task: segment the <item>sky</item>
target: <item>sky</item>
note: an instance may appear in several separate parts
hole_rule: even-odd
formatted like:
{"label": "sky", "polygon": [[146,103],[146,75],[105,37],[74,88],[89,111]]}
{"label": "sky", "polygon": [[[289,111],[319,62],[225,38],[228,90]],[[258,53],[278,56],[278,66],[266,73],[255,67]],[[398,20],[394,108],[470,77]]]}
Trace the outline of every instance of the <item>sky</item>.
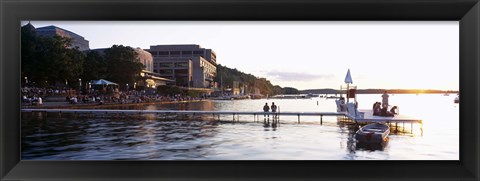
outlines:
{"label": "sky", "polygon": [[[89,43],[91,49],[110,47],[115,44],[147,49],[152,45],[185,44],[196,44],[216,52],[217,56],[217,63],[247,73],[266,78],[276,85],[284,87],[293,87],[301,90],[321,88],[338,88],[343,85],[346,73],[349,68],[355,85],[360,89],[376,88],[381,89],[426,89],[459,90],[459,21],[420,21],[410,22],[392,21],[388,22],[310,21],[30,21],[35,28],[52,25],[71,31],[84,37]],[[24,26],[29,21],[22,21]]]}

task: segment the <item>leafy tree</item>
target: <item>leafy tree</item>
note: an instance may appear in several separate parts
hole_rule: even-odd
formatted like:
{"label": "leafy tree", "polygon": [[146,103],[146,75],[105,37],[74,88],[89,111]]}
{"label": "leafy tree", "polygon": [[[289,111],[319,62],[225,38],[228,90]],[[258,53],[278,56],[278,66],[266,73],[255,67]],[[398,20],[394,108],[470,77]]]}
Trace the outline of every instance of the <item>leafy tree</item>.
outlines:
{"label": "leafy tree", "polygon": [[236,69],[232,69],[219,64],[217,67],[217,76],[215,77],[215,81],[221,84],[223,83],[223,88],[230,88],[234,81],[240,82],[240,86],[247,86],[246,93],[253,93],[255,89],[259,89],[261,94],[265,95],[288,94],[297,94],[300,92],[294,88],[283,88],[277,85],[272,85],[270,81],[264,78],[260,78],[253,75],[244,73]]}
{"label": "leafy tree", "polygon": [[110,48],[106,49],[104,53],[105,53],[104,58],[107,65],[106,69],[108,73],[107,78],[112,81],[118,83],[121,87],[125,88],[127,84],[132,84],[137,81],[140,76],[141,71],[144,65],[135,61],[137,54],[133,48],[127,46],[119,45],[114,45]]}
{"label": "leafy tree", "polygon": [[157,90],[159,94],[166,96],[172,96],[178,94],[182,94],[184,93],[182,89],[181,88],[177,86],[161,85],[157,87]]}
{"label": "leafy tree", "polygon": [[283,89],[283,93],[281,94],[300,94],[300,91],[298,89],[290,87],[286,87],[284,88]]}
{"label": "leafy tree", "polygon": [[54,83],[67,80],[71,81],[79,78],[83,70],[82,63],[83,65],[84,56],[82,52],[77,49],[66,48],[71,45],[71,39],[58,36],[51,37],[45,36],[37,36],[34,29],[28,26],[24,26],[21,31],[22,35],[21,41],[22,59],[22,75],[29,78],[27,79],[36,83],[37,86],[45,87],[54,85]]}
{"label": "leafy tree", "polygon": [[82,76],[86,81],[102,79],[106,79],[107,73],[107,64],[103,57],[97,52],[95,51],[89,51],[86,55],[83,67],[84,70]]}

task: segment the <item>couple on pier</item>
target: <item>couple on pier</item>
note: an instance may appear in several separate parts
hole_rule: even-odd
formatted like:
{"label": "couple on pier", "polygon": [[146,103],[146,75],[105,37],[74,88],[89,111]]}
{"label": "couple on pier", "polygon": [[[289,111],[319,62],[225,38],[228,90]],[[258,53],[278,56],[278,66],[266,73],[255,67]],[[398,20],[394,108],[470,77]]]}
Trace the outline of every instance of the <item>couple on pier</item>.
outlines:
{"label": "couple on pier", "polygon": [[[268,103],[265,103],[265,104],[263,108],[264,112],[269,112],[270,108],[273,113],[277,112],[277,107],[273,101],[271,107],[269,107]],[[277,116],[275,113],[273,116],[274,121],[277,117]],[[266,116],[267,117],[269,118],[269,115],[265,114],[264,115],[264,120]]]}

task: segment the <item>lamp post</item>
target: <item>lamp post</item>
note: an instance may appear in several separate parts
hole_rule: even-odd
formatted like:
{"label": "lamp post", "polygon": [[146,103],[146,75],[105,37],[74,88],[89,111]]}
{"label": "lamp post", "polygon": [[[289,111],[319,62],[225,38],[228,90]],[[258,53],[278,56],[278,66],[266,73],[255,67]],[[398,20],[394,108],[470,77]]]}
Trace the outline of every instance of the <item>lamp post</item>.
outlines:
{"label": "lamp post", "polygon": [[79,80],[79,93],[80,93],[82,85],[81,78],[77,79]]}
{"label": "lamp post", "polygon": [[28,82],[28,78],[26,77],[24,77],[25,81],[25,86],[27,86]]}
{"label": "lamp post", "polygon": [[126,86],[126,91],[128,92],[129,85],[127,83]]}
{"label": "lamp post", "polygon": [[135,81],[134,86],[134,90],[136,90],[136,85],[137,83]]}

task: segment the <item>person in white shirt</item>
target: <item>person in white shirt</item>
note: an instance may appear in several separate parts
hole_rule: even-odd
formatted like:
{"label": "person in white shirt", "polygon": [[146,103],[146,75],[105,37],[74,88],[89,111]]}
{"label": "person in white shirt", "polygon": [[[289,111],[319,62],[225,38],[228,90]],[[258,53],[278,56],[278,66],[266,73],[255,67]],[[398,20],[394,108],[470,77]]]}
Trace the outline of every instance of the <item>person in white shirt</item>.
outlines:
{"label": "person in white shirt", "polygon": [[38,105],[42,105],[43,103],[42,98],[40,97],[38,97]]}

